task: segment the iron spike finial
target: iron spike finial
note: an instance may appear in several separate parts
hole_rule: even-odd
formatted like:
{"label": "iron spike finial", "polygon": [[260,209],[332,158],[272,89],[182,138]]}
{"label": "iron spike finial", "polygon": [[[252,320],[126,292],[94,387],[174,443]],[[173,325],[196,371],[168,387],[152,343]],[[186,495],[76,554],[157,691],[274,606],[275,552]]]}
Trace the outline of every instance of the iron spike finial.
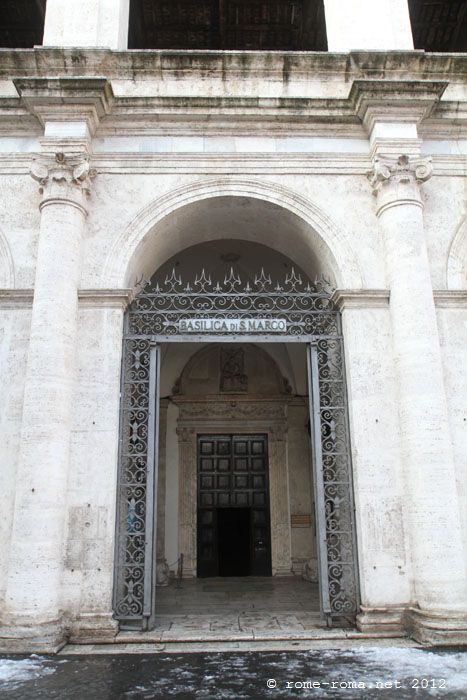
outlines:
{"label": "iron spike finial", "polygon": [[195,280],[194,285],[199,287],[201,292],[202,291],[206,291],[206,287],[212,286],[212,284],[211,277],[206,275],[205,268],[202,268],[201,274],[196,276]]}
{"label": "iron spike finial", "polygon": [[241,284],[241,280],[239,276],[234,273],[234,271],[233,267],[231,267],[229,277],[226,276],[224,280],[224,285],[229,288],[225,290],[228,291],[236,291],[235,286]]}
{"label": "iron spike finial", "polygon": [[291,291],[297,291],[297,287],[302,284],[302,280],[301,276],[296,274],[294,266],[292,267],[289,274],[286,277],[285,283],[290,286]]}
{"label": "iron spike finial", "polygon": [[261,290],[265,290],[266,286],[271,284],[271,278],[270,276],[265,274],[263,266],[261,269],[260,276],[256,275],[255,278],[255,285]]}
{"label": "iron spike finial", "polygon": [[165,282],[166,285],[169,286],[170,291],[175,291],[175,287],[180,286],[182,283],[181,277],[177,277],[175,266],[172,270],[171,276],[169,278],[167,275]]}

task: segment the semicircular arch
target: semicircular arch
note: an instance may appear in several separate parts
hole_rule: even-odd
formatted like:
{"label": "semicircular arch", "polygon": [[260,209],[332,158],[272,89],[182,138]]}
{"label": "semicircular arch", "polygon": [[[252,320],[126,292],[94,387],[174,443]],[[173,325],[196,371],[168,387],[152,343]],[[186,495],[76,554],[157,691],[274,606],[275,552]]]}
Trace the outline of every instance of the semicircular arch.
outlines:
{"label": "semicircular arch", "polygon": [[[363,287],[363,277],[355,253],[349,244],[344,232],[316,205],[296,192],[277,183],[265,183],[250,179],[234,180],[226,178],[193,183],[171,191],[144,207],[115,240],[104,264],[101,279],[102,287],[113,288],[133,286],[138,278],[144,274],[144,265],[148,258],[146,243],[151,239],[153,252],[157,247],[158,254],[153,254],[153,272],[174,254],[194,243],[184,241],[182,232],[175,241],[165,235],[163,230],[156,230],[162,221],[185,206],[217,197],[246,197],[275,205],[294,215],[307,225],[307,244],[320,262],[323,270],[333,277],[337,287],[358,289]],[[275,245],[279,251],[292,257],[294,241],[284,239],[282,249]],[[271,247],[269,240],[261,240],[263,244]],[[297,232],[297,243],[301,234],[302,244],[304,235]]]}

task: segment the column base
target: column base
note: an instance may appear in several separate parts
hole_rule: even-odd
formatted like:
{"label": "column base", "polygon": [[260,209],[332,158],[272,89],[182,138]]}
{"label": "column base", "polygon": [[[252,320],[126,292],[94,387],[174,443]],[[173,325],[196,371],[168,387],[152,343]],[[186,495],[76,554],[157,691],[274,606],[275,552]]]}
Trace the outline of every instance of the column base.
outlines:
{"label": "column base", "polygon": [[383,633],[390,632],[400,634],[402,637],[406,635],[405,621],[404,619],[406,607],[389,606],[378,608],[373,608],[361,606],[356,622],[358,630],[362,632],[379,633]]}
{"label": "column base", "polygon": [[22,625],[21,624],[15,625],[13,624],[0,626],[0,653],[15,654],[27,654],[32,653],[51,654],[55,654],[63,648],[67,642],[67,637],[65,625],[62,620],[52,621],[52,622]]}
{"label": "column base", "polygon": [[421,644],[433,646],[467,646],[467,612],[462,611],[456,612],[451,610],[447,611],[440,610],[432,611],[428,611],[415,608],[409,608],[406,617],[406,624],[408,632],[413,639]]}
{"label": "column base", "polygon": [[113,642],[119,630],[118,623],[113,618],[111,613],[81,613],[71,624],[69,632],[69,640],[71,643],[84,644],[104,644]]}

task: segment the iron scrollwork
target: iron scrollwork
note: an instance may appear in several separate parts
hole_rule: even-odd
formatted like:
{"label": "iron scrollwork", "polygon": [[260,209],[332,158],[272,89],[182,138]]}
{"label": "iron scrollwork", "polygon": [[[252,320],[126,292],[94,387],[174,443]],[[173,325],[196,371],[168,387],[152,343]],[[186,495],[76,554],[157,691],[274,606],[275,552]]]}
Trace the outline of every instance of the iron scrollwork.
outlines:
{"label": "iron scrollwork", "polygon": [[[192,282],[184,283],[175,270],[162,282],[156,278],[145,284],[129,308],[125,317],[122,377],[116,560],[116,576],[114,590],[114,613],[123,626],[141,626],[143,617],[146,529],[146,513],[150,496],[148,485],[148,446],[150,438],[150,352],[152,343],[173,341],[183,336],[183,321],[188,318],[252,320],[284,320],[287,332],[274,330],[274,324],[261,334],[266,338],[287,341],[298,340],[315,344],[318,360],[319,405],[322,462],[320,466],[324,488],[324,513],[327,571],[331,619],[356,617],[358,599],[352,483],[342,340],[339,314],[331,300],[332,289],[323,277],[314,281],[305,280],[292,269],[282,282],[274,282],[263,270],[251,280],[244,282],[232,268],[222,283],[213,281],[203,270]],[[238,330],[239,339],[248,340],[252,332]],[[224,331],[211,330],[209,336],[224,335]]]}
{"label": "iron scrollwork", "polygon": [[324,522],[327,550],[327,569],[331,618],[354,618],[357,611],[358,592],[357,586],[352,475],[350,454],[342,337],[319,339],[316,345],[318,364],[319,386],[319,407],[321,428],[322,476],[324,491]]}
{"label": "iron scrollwork", "polygon": [[[283,325],[277,330],[267,326],[261,329],[261,333],[293,336],[333,335],[337,333],[336,316],[328,294],[329,284],[322,278],[317,278],[314,283],[306,281],[292,268],[282,283],[273,283],[271,277],[262,270],[254,279],[243,282],[238,274],[232,269],[222,282],[214,282],[204,269],[192,282],[184,283],[174,269],[162,284],[159,280],[149,282],[132,304],[129,315],[129,333],[135,336],[155,335],[167,340],[186,333],[187,322],[195,318],[204,319],[207,323],[216,320],[228,321],[234,319],[244,322],[243,330],[240,322],[237,333],[247,335],[251,333],[247,321],[258,319],[273,321],[286,321],[286,333]],[[226,330],[219,324],[219,328],[212,327],[209,335],[222,335]]]}

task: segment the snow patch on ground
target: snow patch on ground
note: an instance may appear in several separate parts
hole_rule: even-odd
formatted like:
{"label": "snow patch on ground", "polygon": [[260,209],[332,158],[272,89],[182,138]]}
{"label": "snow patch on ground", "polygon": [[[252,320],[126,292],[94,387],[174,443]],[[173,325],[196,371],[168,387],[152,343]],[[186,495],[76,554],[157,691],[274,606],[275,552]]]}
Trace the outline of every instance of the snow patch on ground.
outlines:
{"label": "snow patch on ground", "polygon": [[[403,682],[406,689],[423,690],[425,694],[434,697],[441,697],[448,693],[467,691],[467,656],[465,652],[447,653],[418,649],[374,647],[362,647],[350,650],[329,650],[323,651],[313,659],[320,662],[320,671],[324,672],[328,669],[334,680],[353,680],[363,682],[374,687],[377,682],[396,680]],[[437,687],[423,688],[416,683],[422,679],[434,680]],[[446,684],[442,683],[443,678]]]}
{"label": "snow patch on ground", "polygon": [[27,659],[0,659],[0,690],[13,688],[22,683],[43,677],[54,673],[55,669],[47,665],[47,662],[39,657],[33,655]]}
{"label": "snow patch on ground", "polygon": [[[156,664],[153,678],[142,688],[137,688],[141,693],[137,698],[170,697],[192,697],[212,699],[261,697],[268,698],[298,697],[302,698],[352,700],[367,698],[396,698],[400,700],[416,698],[467,698],[467,653],[449,653],[402,647],[359,647],[351,649],[317,650],[293,654],[282,652],[269,661],[267,652],[259,666],[253,662],[250,654],[226,655],[209,653],[203,656],[203,672],[201,680],[194,667],[184,667],[184,658],[177,659],[181,666],[174,676],[158,675]],[[306,682],[319,681],[322,687],[307,687]],[[128,699],[135,698],[134,689],[124,693]],[[267,688],[267,679],[274,679],[277,685]],[[401,683],[388,688],[380,685],[386,682]],[[421,684],[423,679],[430,681],[432,685]],[[333,681],[343,685],[331,687]],[[293,688],[286,683],[298,683]]]}

